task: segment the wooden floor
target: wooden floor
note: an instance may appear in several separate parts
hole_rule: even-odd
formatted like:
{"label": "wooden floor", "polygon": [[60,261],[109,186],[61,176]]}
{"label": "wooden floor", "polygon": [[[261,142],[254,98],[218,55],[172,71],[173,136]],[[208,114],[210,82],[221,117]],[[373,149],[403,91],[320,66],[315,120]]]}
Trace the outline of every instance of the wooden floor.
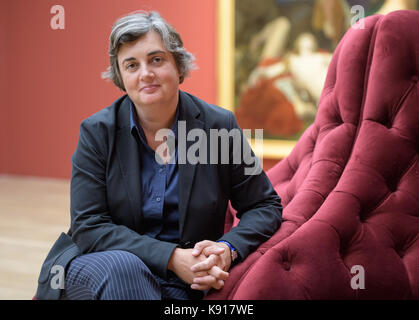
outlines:
{"label": "wooden floor", "polygon": [[69,180],[38,178],[0,175],[0,299],[31,299],[36,291],[38,275],[42,264],[49,250],[61,232],[68,230],[70,218],[69,207]]}

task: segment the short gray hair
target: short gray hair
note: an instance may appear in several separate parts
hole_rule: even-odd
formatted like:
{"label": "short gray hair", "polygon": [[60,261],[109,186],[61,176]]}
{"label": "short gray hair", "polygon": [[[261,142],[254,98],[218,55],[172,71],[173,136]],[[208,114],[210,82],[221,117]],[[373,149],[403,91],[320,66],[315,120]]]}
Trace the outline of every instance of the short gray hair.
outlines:
{"label": "short gray hair", "polygon": [[110,65],[106,71],[102,73],[102,78],[112,80],[115,85],[126,92],[120,73],[117,57],[119,50],[122,44],[134,41],[152,30],[156,31],[160,35],[167,50],[172,53],[180,75],[180,84],[188,76],[191,70],[195,68],[194,61],[195,59],[193,55],[185,50],[180,36],[173,27],[166,22],[157,12],[138,11],[119,18],[114,24],[109,39],[109,47]]}

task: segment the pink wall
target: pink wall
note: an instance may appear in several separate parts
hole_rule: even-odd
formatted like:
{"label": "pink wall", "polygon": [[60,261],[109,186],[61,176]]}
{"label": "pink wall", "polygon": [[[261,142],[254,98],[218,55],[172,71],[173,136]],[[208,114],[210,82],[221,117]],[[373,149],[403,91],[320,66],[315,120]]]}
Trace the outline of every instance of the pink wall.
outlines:
{"label": "pink wall", "polygon": [[7,87],[8,83],[7,79],[8,69],[8,64],[6,63],[7,59],[8,52],[4,49],[6,44],[8,43],[7,38],[7,26],[9,25],[7,13],[9,5],[9,1],[0,1],[0,98],[1,96],[0,103],[0,173],[5,172],[5,168],[8,145],[7,134],[8,136],[7,120],[9,117],[9,109],[5,107],[9,105],[8,93],[7,95],[8,89]]}
{"label": "pink wall", "polygon": [[[216,0],[125,0],[121,1],[107,0],[86,0],[82,1],[66,0],[39,0],[35,1],[15,0],[13,1],[0,1],[0,89],[1,97],[0,114],[1,118],[0,145],[0,173],[69,178],[71,173],[71,156],[75,149],[81,120],[95,112],[109,105],[123,93],[112,84],[101,79],[100,75],[108,66],[108,38],[113,22],[120,16],[138,9],[159,11],[164,18],[175,27],[182,36],[186,49],[195,54],[199,69],[192,73],[192,77],[184,82],[182,89],[194,94],[211,103],[216,103],[216,66],[215,62],[216,34]],[[65,30],[51,30],[50,21],[53,16],[50,12],[50,8],[57,3],[65,8]]]}

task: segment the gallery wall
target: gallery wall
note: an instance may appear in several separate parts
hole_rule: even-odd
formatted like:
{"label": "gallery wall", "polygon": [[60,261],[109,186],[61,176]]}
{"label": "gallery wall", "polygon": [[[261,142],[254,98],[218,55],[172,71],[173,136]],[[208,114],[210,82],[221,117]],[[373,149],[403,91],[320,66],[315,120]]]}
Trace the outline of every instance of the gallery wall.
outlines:
{"label": "gallery wall", "polygon": [[[69,178],[71,174],[71,156],[77,144],[80,123],[83,119],[107,106],[124,93],[118,89],[111,83],[101,79],[101,74],[108,66],[108,38],[114,21],[122,15],[137,10],[157,10],[182,36],[186,49],[196,56],[198,68],[182,85],[182,89],[200,97],[210,103],[216,103],[216,0],[124,0],[120,1],[108,0],[87,0],[83,1],[65,0],[32,0],[0,1],[0,92],[1,96],[0,109],[0,174],[10,174],[62,178]],[[50,26],[56,12],[51,13],[51,7],[58,4],[64,8],[64,29],[55,30]]]}

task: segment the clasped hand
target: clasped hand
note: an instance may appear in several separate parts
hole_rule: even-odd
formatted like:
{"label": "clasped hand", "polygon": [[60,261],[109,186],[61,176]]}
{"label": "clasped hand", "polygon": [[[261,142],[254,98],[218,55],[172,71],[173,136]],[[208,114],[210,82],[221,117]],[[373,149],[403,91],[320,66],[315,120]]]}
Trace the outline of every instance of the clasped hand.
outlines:
{"label": "clasped hand", "polygon": [[190,284],[192,289],[197,290],[207,290],[211,288],[220,289],[224,286],[224,282],[228,277],[230,273],[226,272],[230,269],[231,261],[230,248],[225,244],[207,240],[198,242],[193,249],[185,249],[177,248],[175,249],[169,262],[168,268],[179,276],[184,281]]}

